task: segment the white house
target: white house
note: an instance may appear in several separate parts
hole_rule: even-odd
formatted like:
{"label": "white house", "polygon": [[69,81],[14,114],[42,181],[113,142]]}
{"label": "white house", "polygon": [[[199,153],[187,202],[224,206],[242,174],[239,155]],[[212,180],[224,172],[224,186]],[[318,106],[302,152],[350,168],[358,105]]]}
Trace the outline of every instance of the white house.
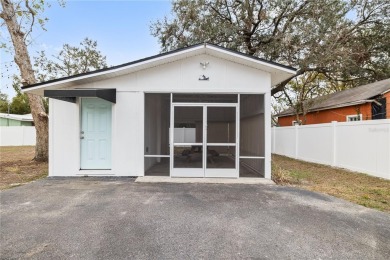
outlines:
{"label": "white house", "polygon": [[26,114],[22,115],[16,114],[0,113],[0,127],[5,126],[34,126],[33,117],[32,119],[32,114]]}
{"label": "white house", "polygon": [[49,145],[49,176],[138,176],[155,175],[177,177],[271,177],[271,130],[270,97],[271,87],[295,74],[295,69],[209,44],[200,44],[109,68],[23,87],[23,91],[50,98]]}

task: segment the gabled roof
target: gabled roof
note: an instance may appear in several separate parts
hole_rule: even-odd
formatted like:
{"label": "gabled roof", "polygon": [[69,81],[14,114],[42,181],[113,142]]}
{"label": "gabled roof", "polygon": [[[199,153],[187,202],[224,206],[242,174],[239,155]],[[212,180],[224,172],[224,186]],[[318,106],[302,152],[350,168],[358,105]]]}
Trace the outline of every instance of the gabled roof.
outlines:
{"label": "gabled roof", "polygon": [[[390,91],[390,78],[384,80],[346,90],[334,93],[313,99],[313,105],[307,110],[310,112],[330,109],[334,108],[343,107],[362,104],[366,103],[370,100],[377,96],[381,95]],[[294,115],[295,113],[294,108],[290,107],[276,116],[280,117]]]}
{"label": "gabled roof", "polygon": [[271,81],[272,85],[275,85],[294,75],[297,71],[294,68],[238,52],[208,43],[204,43],[191,46],[149,57],[123,64],[107,68],[84,73],[43,82],[22,87],[22,91],[26,92],[30,91],[42,94],[44,89],[55,89],[75,86],[92,82],[120,76],[141,70],[161,65],[197,55],[206,54],[217,57],[248,66],[271,73]]}
{"label": "gabled roof", "polygon": [[9,119],[21,121],[31,122],[33,121],[32,114],[28,114],[22,115],[14,114],[0,113],[0,118],[4,118]]}

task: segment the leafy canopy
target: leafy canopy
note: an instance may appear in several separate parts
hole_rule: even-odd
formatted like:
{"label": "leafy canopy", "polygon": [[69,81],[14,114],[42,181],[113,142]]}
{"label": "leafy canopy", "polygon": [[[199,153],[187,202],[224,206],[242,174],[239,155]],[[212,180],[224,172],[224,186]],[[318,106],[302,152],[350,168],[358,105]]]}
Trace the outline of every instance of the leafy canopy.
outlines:
{"label": "leafy canopy", "polygon": [[61,51],[57,54],[50,57],[43,51],[38,52],[38,56],[34,58],[34,68],[35,66],[37,80],[41,82],[53,79],[75,75],[107,67],[106,58],[97,48],[97,41],[86,38],[77,46],[72,46],[68,44],[64,44]]}
{"label": "leafy canopy", "polygon": [[[34,57],[34,70],[38,82],[41,82],[58,78],[70,76],[87,72],[107,67],[106,58],[97,48],[97,41],[94,41],[86,37],[80,44],[79,46],[72,46],[68,44],[64,44],[62,49],[56,54],[50,57],[43,51],[38,52],[38,56]],[[19,76],[14,75],[13,80],[13,87],[17,94],[12,100],[10,106],[11,113],[18,114],[23,114],[30,113],[30,110],[27,95],[20,91],[21,81]],[[45,108],[48,113],[48,103],[46,98],[42,101]]]}
{"label": "leafy canopy", "polygon": [[4,93],[0,92],[0,113],[7,113],[8,111],[8,103],[9,105],[8,99],[8,95]]}

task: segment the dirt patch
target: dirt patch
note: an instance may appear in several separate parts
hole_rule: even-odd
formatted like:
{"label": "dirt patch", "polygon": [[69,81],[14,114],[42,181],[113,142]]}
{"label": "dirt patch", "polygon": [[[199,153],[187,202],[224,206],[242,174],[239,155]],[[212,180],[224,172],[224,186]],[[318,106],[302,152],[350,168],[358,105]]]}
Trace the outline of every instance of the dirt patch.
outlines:
{"label": "dirt patch", "polygon": [[390,212],[390,181],[380,178],[373,177],[365,174],[353,172],[339,168],[335,168],[323,165],[301,161],[278,155],[272,155],[272,178],[278,185],[287,185],[299,187],[309,190],[325,193],[337,197],[368,207],[378,209],[386,212]]}
{"label": "dirt patch", "polygon": [[37,162],[33,160],[35,147],[31,146],[14,146],[10,147],[0,147],[0,190],[21,185],[28,182],[48,176],[48,166],[47,162]]}

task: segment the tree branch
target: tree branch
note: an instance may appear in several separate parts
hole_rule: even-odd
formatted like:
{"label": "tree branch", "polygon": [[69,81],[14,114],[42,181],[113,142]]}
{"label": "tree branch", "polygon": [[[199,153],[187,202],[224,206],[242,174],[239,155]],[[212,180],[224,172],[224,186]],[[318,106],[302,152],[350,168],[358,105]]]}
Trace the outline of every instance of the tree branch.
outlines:
{"label": "tree branch", "polygon": [[321,68],[311,68],[301,69],[296,72],[296,74],[291,76],[287,79],[280,83],[274,88],[271,90],[271,94],[272,96],[281,91],[283,91],[287,83],[294,78],[307,72],[313,71],[323,73],[325,74],[327,71],[325,68],[319,67]]}
{"label": "tree branch", "polygon": [[29,2],[28,0],[25,0],[25,4],[27,9],[28,9],[28,11],[31,15],[32,19],[29,30],[25,33],[24,37],[24,41],[30,33],[31,33],[35,22],[35,18],[36,12],[30,7]]}
{"label": "tree branch", "polygon": [[211,5],[213,4],[208,4],[209,7],[219,16],[223,19],[230,23],[231,25],[232,23],[232,22],[231,18],[230,13],[229,14],[230,17],[227,17],[219,12],[214,6]]}

